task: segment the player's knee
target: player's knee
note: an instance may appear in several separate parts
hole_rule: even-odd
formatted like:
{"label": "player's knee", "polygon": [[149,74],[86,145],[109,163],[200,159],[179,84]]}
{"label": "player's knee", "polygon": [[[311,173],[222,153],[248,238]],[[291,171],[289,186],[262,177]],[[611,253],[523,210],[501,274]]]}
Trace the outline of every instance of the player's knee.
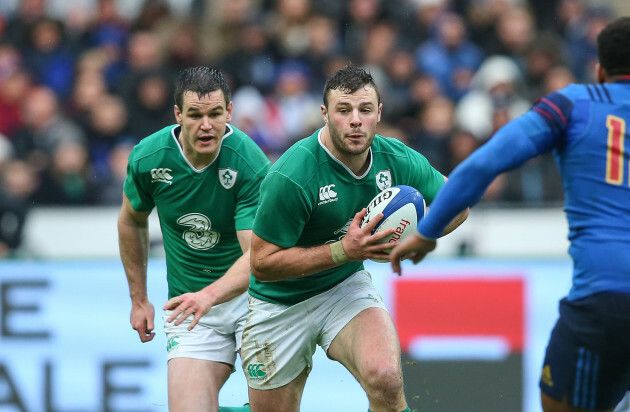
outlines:
{"label": "player's knee", "polygon": [[371,397],[379,399],[396,401],[402,395],[402,374],[398,365],[389,363],[380,363],[369,366],[364,372],[363,377],[366,392]]}

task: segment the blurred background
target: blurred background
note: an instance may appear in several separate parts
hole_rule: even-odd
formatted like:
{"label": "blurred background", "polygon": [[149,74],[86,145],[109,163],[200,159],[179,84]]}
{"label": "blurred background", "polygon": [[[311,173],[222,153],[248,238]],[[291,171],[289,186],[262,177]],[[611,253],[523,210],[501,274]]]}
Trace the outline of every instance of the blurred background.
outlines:
{"label": "blurred background", "polygon": [[[376,79],[385,106],[378,133],[398,139],[423,154],[445,175],[506,122],[526,111],[537,98],[574,82],[593,82],[597,33],[613,18],[630,13],[628,0],[28,0],[0,0],[0,349],[0,411],[139,411],[166,410],[164,343],[158,320],[156,341],[142,346],[128,324],[129,299],[124,274],[118,259],[116,221],[129,152],[140,139],[173,122],[173,76],[184,67],[202,64],[221,68],[231,83],[234,105],[233,124],[251,136],[273,161],[290,145],[323,125],[319,109],[325,78],[349,61],[365,66]],[[404,278],[393,278],[387,265],[367,264],[393,315],[401,336],[409,405],[427,411],[539,411],[537,382],[547,337],[557,315],[556,301],[567,293],[570,277],[561,183],[551,156],[542,156],[517,171],[498,176],[462,227],[444,239],[426,264],[406,267]],[[342,367],[338,369],[318,350],[315,368],[306,389],[303,411],[367,410],[367,403],[359,387]],[[153,215],[150,292],[158,309],[166,300],[161,236]],[[246,400],[245,382],[238,369],[222,394],[224,404],[235,406]]]}

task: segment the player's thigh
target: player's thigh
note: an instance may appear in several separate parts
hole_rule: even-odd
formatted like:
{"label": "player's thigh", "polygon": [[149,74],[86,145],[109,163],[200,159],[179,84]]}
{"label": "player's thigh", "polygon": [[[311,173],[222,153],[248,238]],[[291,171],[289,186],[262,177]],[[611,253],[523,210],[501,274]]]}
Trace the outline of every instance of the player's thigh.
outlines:
{"label": "player's thigh", "polygon": [[187,358],[173,358],[168,361],[168,384],[169,412],[206,412],[218,409],[218,392],[232,372],[232,365],[207,360]]}
{"label": "player's thigh", "polygon": [[370,274],[365,271],[359,271],[338,286],[338,292],[342,296],[340,300],[335,302],[333,309],[324,321],[325,325],[320,344],[329,356],[343,364],[358,378],[372,372],[381,370],[390,371],[400,370],[400,345],[394,325],[378,292],[372,283]]}
{"label": "player's thigh", "polygon": [[332,342],[327,353],[329,357],[340,362],[363,384],[369,376],[380,373],[401,375],[400,352],[400,346],[396,331],[389,315],[384,309],[373,307],[364,310],[354,317],[337,335]]}
{"label": "player's thigh", "polygon": [[560,304],[560,316],[552,332],[546,352],[540,383],[544,408],[546,412],[564,411],[559,403],[574,408],[566,410],[577,411],[581,410],[604,411],[613,409],[622,398],[630,386],[630,331],[627,325],[630,324],[630,295],[603,293],[575,301],[562,300]]}
{"label": "player's thigh", "polygon": [[308,374],[306,369],[293,380],[289,383],[281,387],[268,390],[260,390],[249,387],[249,396],[250,408],[252,412],[299,412],[301,399]]}

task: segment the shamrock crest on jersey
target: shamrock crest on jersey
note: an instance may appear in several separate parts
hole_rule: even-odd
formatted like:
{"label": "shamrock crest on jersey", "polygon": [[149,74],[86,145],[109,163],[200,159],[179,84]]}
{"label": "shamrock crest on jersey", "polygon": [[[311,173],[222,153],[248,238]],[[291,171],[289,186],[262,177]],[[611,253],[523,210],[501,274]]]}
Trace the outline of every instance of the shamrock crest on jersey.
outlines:
{"label": "shamrock crest on jersey", "polygon": [[233,187],[236,181],[238,171],[235,171],[229,168],[218,169],[219,180],[221,184],[225,189],[229,189]]}
{"label": "shamrock crest on jersey", "polygon": [[376,184],[380,191],[387,189],[392,186],[392,182],[391,171],[389,170],[380,170],[376,175]]}

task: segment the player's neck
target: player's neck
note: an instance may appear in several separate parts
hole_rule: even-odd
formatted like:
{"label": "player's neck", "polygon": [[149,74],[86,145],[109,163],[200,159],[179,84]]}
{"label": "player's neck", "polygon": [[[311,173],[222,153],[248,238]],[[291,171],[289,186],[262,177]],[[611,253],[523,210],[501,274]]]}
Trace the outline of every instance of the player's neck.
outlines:
{"label": "player's neck", "polygon": [[370,160],[370,152],[369,148],[361,153],[355,154],[347,152],[344,152],[338,149],[333,142],[328,127],[324,127],[321,137],[323,144],[333,156],[351,170],[356,176],[360,176],[366,171],[369,166]]}

